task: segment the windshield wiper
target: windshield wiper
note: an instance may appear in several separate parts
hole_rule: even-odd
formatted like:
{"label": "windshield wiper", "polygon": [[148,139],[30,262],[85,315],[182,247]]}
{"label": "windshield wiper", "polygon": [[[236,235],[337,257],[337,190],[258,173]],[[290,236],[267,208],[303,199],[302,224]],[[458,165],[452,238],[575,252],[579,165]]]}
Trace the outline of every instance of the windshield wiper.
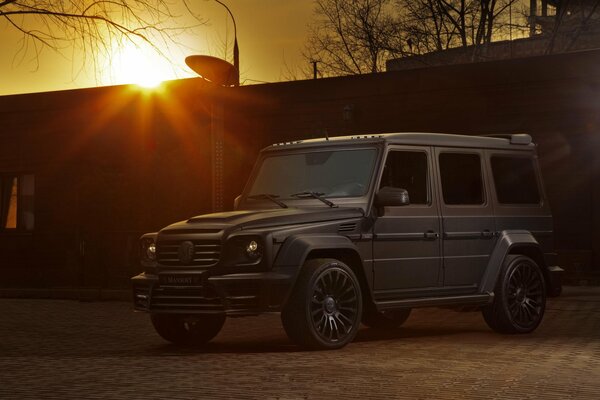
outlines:
{"label": "windshield wiper", "polygon": [[323,197],[322,197],[324,193],[319,192],[307,191],[303,191],[305,192],[301,192],[290,195],[293,197],[303,198],[310,197],[317,199],[329,206],[329,207],[334,208],[338,207],[337,205]]}
{"label": "windshield wiper", "polygon": [[284,203],[278,200],[277,199],[278,195],[264,193],[260,194],[259,194],[247,196],[248,199],[265,199],[269,200],[283,208],[288,208],[288,206]]}

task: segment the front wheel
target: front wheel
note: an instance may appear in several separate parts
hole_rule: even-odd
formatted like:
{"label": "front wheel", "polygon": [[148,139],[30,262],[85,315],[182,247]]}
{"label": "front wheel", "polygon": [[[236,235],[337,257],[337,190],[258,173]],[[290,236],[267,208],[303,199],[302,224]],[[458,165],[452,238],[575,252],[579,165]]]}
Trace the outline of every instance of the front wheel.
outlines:
{"label": "front wheel", "polygon": [[157,333],[164,339],[178,345],[201,345],[206,343],[212,339],[219,333],[225,322],[225,314],[186,315],[172,314],[151,314],[151,321]]}
{"label": "front wheel", "polygon": [[362,310],[362,301],[360,285],[353,271],[346,264],[334,259],[313,259],[306,262],[299,275],[289,300],[282,312],[282,321],[285,331],[292,340],[303,347],[314,349],[338,349],[351,342],[356,335],[359,327]]}
{"label": "front wheel", "polygon": [[546,302],[546,291],[544,278],[540,269],[533,259],[520,255],[516,256],[512,255],[505,260],[496,285],[494,301],[491,305],[484,308],[483,313],[484,318],[489,327],[500,333],[529,333],[536,329],[540,323],[544,314]]}

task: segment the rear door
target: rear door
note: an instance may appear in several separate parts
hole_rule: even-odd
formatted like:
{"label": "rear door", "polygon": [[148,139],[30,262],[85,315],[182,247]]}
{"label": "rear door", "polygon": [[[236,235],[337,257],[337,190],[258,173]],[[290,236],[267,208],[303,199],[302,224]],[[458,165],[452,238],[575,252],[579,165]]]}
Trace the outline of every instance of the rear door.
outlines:
{"label": "rear door", "polygon": [[553,230],[553,222],[549,205],[545,200],[539,169],[536,158],[533,152],[497,150],[489,150],[487,154],[488,158],[488,174],[493,182],[491,189],[495,200],[494,205],[495,209],[496,229],[499,233],[504,230],[526,230],[532,233],[548,257],[554,257]]}
{"label": "rear door", "polygon": [[468,292],[475,291],[486,268],[497,239],[493,209],[488,189],[486,171],[484,167],[484,151],[476,149],[436,148],[435,152],[438,171],[438,186],[440,195],[442,222],[443,272],[443,283],[446,288],[454,288],[459,291]]}

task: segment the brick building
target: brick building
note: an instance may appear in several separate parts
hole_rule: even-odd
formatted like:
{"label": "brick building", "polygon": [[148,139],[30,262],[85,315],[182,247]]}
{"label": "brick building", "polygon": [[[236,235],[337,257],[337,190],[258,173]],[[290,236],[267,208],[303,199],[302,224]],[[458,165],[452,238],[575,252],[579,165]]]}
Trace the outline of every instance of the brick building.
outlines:
{"label": "brick building", "polygon": [[572,271],[597,271],[600,264],[600,125],[600,51],[585,52],[473,64],[416,69],[359,76],[224,88],[216,88],[199,79],[176,80],[153,92],[122,86],[0,97],[0,176],[2,181],[0,243],[0,288],[36,287],[41,288],[66,287],[112,288],[127,287],[129,277],[137,272],[136,245],[139,235],[193,215],[208,212],[224,204],[226,210],[240,191],[259,149],[273,142],[330,135],[417,131],[471,134],[528,132],[539,145],[540,159],[555,220],[556,243],[564,265]]}

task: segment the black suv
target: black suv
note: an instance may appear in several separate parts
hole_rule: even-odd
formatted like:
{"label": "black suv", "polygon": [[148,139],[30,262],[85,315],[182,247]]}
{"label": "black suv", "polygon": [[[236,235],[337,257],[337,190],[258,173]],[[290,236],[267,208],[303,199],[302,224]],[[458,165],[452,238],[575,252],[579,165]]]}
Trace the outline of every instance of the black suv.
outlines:
{"label": "black suv", "polygon": [[140,244],[144,273],[132,278],[135,310],[149,312],[156,331],[165,339],[177,344],[200,344],[209,341],[221,330],[227,316],[241,316],[280,311],[284,329],[293,341],[308,348],[337,349],[352,341],[361,322],[372,328],[393,329],[404,323],[413,307],[436,306],[467,306],[480,308],[489,327],[500,333],[530,333],[541,323],[547,296],[560,294],[559,271],[553,251],[553,222],[540,175],[535,146],[528,134],[489,137],[418,133],[395,133],[370,136],[340,137],[277,144],[264,148],[241,196],[237,197],[233,211],[197,216],[141,237]]}

